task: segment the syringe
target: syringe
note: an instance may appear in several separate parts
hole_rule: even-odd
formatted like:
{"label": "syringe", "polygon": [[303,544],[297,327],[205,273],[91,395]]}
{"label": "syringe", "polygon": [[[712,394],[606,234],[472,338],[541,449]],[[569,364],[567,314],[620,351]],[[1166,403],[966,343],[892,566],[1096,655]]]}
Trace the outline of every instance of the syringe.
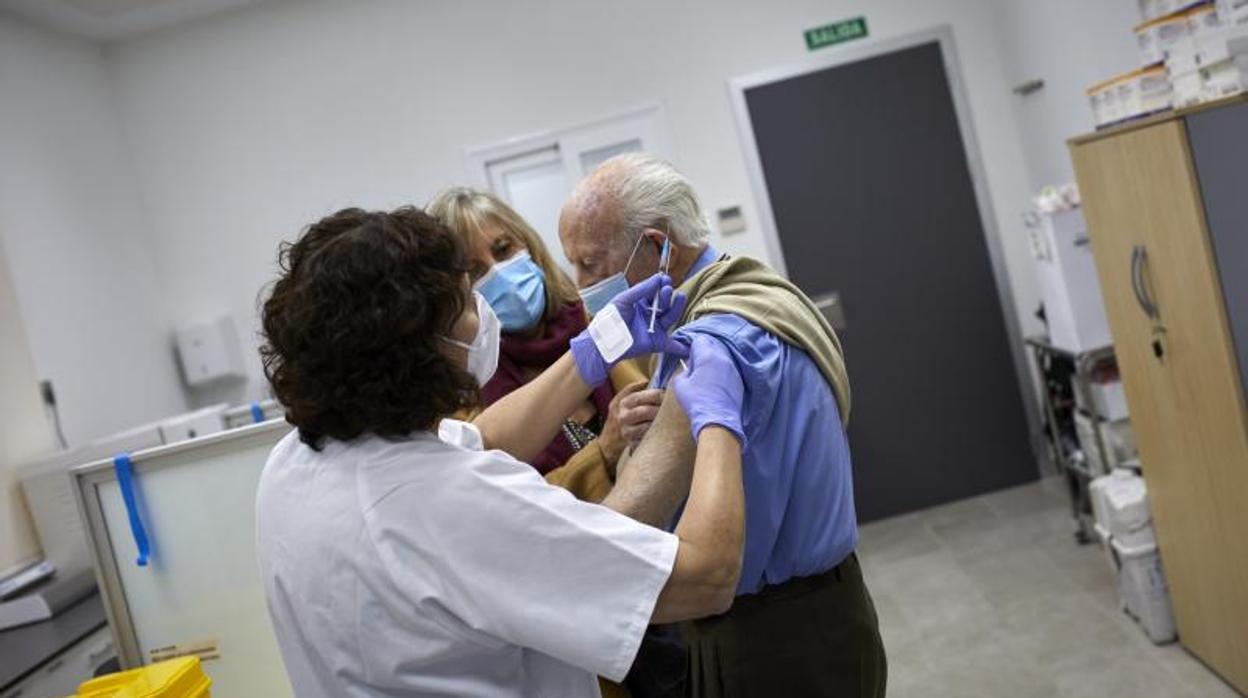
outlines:
{"label": "syringe", "polygon": [[[664,274],[668,273],[670,266],[670,238],[665,237],[663,245],[661,249],[659,266]],[[653,302],[651,315],[648,328],[649,333],[653,333],[655,329],[655,325],[660,297],[661,292],[661,288],[656,291]]]}

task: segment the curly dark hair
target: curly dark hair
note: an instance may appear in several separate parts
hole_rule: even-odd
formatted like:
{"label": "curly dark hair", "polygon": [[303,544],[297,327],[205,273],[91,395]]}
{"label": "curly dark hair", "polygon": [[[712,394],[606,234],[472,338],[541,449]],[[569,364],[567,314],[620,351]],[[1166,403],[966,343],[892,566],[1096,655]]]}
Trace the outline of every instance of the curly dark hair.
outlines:
{"label": "curly dark hair", "polygon": [[346,208],[311,225],[295,243],[282,242],[277,259],[281,272],[262,308],[264,344],[260,349],[265,375],[303,442],[320,451],[327,437],[347,441],[366,433],[393,438],[432,428],[439,419],[478,402],[476,379],[442,355],[442,339],[465,308],[467,263],[460,239],[432,217],[412,206],[385,212]]}

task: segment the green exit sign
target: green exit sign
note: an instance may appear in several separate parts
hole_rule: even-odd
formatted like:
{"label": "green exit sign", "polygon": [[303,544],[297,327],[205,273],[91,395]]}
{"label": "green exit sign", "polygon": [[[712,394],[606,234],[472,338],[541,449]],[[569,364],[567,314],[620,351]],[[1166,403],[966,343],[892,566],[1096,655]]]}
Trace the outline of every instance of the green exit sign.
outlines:
{"label": "green exit sign", "polygon": [[868,32],[865,16],[837,22],[810,29],[805,32],[805,39],[809,50],[814,50],[846,41],[866,37]]}

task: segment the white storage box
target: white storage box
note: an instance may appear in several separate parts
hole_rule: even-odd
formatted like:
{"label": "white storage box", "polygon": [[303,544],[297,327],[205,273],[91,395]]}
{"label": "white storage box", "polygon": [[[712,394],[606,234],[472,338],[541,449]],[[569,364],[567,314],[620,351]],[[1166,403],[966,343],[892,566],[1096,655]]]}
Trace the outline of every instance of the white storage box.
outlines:
{"label": "white storage box", "polygon": [[1177,639],[1176,628],[1160,556],[1156,545],[1127,546],[1114,537],[1110,543],[1121,566],[1118,573],[1119,593],[1127,612],[1137,620],[1154,643],[1161,644]]}
{"label": "white storage box", "polygon": [[[1235,52],[1234,47],[1237,41],[1248,37],[1248,24],[1242,24],[1222,27],[1206,33],[1194,41],[1194,53],[1192,57],[1192,63],[1195,68],[1209,67],[1232,59]],[[1185,64],[1177,67],[1187,68]]]}
{"label": "white storage box", "polygon": [[1225,25],[1248,24],[1248,0],[1217,0],[1216,6],[1221,22]]}
{"label": "white storage box", "polygon": [[1093,111],[1095,123],[1098,128],[1111,124],[1121,119],[1121,109],[1118,103],[1116,88],[1117,83],[1121,76],[1117,76],[1091,86],[1085,91]]}
{"label": "white storage box", "polygon": [[1215,5],[1211,4],[1199,5],[1186,13],[1189,29],[1189,33],[1193,40],[1198,43],[1206,36],[1222,28],[1225,24]]}
{"label": "white storage box", "polygon": [[1155,545],[1156,541],[1151,519],[1145,482],[1141,477],[1123,469],[1116,469],[1113,473],[1097,481],[1105,481],[1099,491],[1104,526],[1115,541],[1130,547]]}
{"label": "white storage box", "polygon": [[1145,66],[1156,64],[1165,60],[1167,56],[1177,51],[1188,51],[1193,49],[1192,38],[1192,27],[1188,23],[1187,11],[1180,14],[1168,15],[1152,21],[1147,21],[1136,27],[1136,41],[1139,48],[1139,62]]}
{"label": "white storage box", "polygon": [[1075,416],[1076,431],[1081,448],[1085,456],[1089,471],[1095,476],[1108,473],[1136,457],[1137,453],[1134,437],[1128,420],[1100,423],[1108,463],[1104,462],[1098,449],[1092,420],[1089,416],[1076,411]]}
{"label": "white storage box", "polygon": [[1197,62],[1197,51],[1194,44],[1190,50],[1172,52],[1167,57],[1165,61],[1167,72],[1171,80],[1172,84],[1177,76],[1194,73],[1200,68]]}
{"label": "white storage box", "polygon": [[1199,71],[1202,79],[1205,102],[1237,94],[1246,90],[1245,75],[1239,64],[1243,62],[1229,59],[1211,66],[1203,67]]}
{"label": "white storage box", "polygon": [[1141,65],[1148,66],[1164,61],[1171,52],[1191,49],[1191,30],[1186,13],[1166,16],[1143,23],[1135,28]]}
{"label": "white storage box", "polygon": [[1037,279],[1045,309],[1051,342],[1054,346],[1076,353],[1111,345],[1112,341],[1085,221],[1080,208],[1040,215],[1039,229],[1034,232],[1042,236],[1042,253],[1036,255]]}
{"label": "white storage box", "polygon": [[1119,106],[1121,111],[1120,118],[1125,120],[1155,113],[1171,107],[1171,86],[1164,66],[1157,65],[1148,68],[1144,68],[1128,75],[1117,83],[1115,87]]}
{"label": "white storage box", "polygon": [[1198,68],[1181,74],[1171,74],[1172,94],[1172,104],[1174,108],[1179,109],[1197,105],[1204,101],[1205,97],[1204,86],[1204,81]]}
{"label": "white storage box", "polygon": [[[1110,421],[1119,421],[1129,418],[1129,412],[1124,389],[1120,378],[1115,375],[1101,380],[1094,376],[1089,386],[1092,405],[1096,413]],[[1092,412],[1080,391],[1076,390],[1075,394],[1077,406],[1087,411]]]}

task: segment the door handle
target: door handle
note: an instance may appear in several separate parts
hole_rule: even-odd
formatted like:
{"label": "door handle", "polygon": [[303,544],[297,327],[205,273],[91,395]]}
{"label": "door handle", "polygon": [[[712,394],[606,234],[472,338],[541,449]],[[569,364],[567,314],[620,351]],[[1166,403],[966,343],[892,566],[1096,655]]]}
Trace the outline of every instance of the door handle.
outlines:
{"label": "door handle", "polygon": [[815,307],[825,318],[834,330],[840,332],[845,330],[847,323],[839,292],[832,292],[811,299]]}
{"label": "door handle", "polygon": [[1143,245],[1137,245],[1132,247],[1131,272],[1131,283],[1137,302],[1148,317],[1154,320],[1159,319],[1159,308],[1148,292],[1145,276],[1145,267],[1147,263],[1147,251]]}

